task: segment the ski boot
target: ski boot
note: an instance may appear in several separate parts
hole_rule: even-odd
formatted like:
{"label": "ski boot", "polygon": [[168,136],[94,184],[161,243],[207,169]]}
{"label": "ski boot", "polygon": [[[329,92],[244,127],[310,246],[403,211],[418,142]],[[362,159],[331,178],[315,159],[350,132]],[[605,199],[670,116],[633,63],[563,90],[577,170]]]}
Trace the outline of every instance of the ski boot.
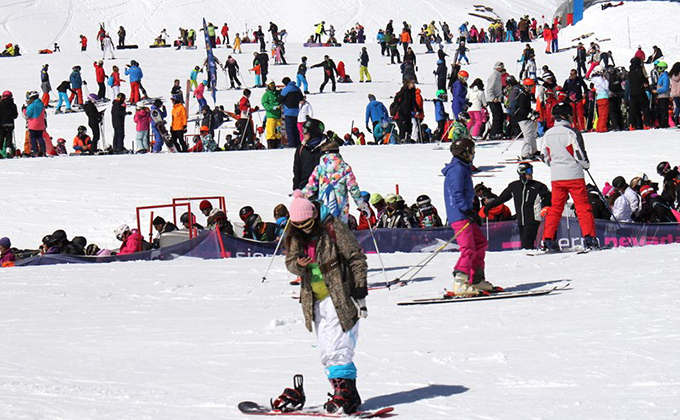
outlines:
{"label": "ski boot", "polygon": [[547,238],[543,240],[542,245],[542,250],[548,253],[552,253],[561,251],[560,250],[559,245],[552,239],[547,239]]}
{"label": "ski boot", "polygon": [[351,414],[355,412],[362,402],[360,397],[356,388],[356,379],[337,378],[335,379],[329,379],[334,389],[334,394],[328,394],[330,398],[324,405],[324,409],[329,413],[337,413],[343,410],[345,414]]}
{"label": "ski boot", "polygon": [[504,288],[496,286],[485,280],[485,274],[483,269],[479,269],[473,274],[472,287],[480,291],[481,294],[486,294],[502,292]]}
{"label": "ski boot", "polygon": [[584,239],[584,247],[587,249],[599,249],[600,247],[598,238],[591,236],[585,236]]}
{"label": "ski boot", "polygon": [[303,375],[298,374],[293,377],[294,388],[286,388],[280,396],[275,400],[269,400],[273,410],[284,412],[300,411],[304,406],[306,399],[303,388]]}
{"label": "ski boot", "polygon": [[469,282],[469,275],[456,269],[453,273],[454,278],[453,289],[452,291],[448,291],[444,296],[446,298],[451,298],[459,296],[468,297],[472,296],[476,296],[480,294],[480,290],[474,287]]}

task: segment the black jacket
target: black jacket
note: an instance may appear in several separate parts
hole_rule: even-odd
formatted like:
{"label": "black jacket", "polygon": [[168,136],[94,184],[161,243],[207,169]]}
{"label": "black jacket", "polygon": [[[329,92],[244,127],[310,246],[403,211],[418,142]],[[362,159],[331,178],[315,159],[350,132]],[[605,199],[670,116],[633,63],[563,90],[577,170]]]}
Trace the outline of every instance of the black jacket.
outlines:
{"label": "black jacket", "polygon": [[[563,85],[563,90],[567,93],[568,97],[572,102],[576,102],[582,100],[584,93],[588,91],[588,88],[582,78],[577,76],[574,80],[567,78]],[[573,94],[573,99],[572,96],[572,92]]]}
{"label": "black jacket", "polygon": [[412,112],[414,112],[416,108],[415,88],[413,89],[408,89],[407,87],[403,87],[395,96],[394,101],[396,102],[398,111],[397,116],[394,117],[397,119],[410,119],[412,116]]}
{"label": "black jacket", "polygon": [[91,101],[87,101],[83,106],[83,108],[88,118],[88,125],[97,126],[102,120],[102,114],[98,110],[95,104]]}
{"label": "black jacket", "polygon": [[268,53],[259,53],[256,59],[259,64],[260,64],[261,72],[266,74],[267,72],[268,74],[268,64],[269,58],[267,54]]}
{"label": "black jacket", "polygon": [[316,139],[311,139],[307,143],[300,145],[297,149],[295,154],[293,171],[294,175],[293,180],[293,190],[302,189],[306,186],[310,176],[318,164],[320,159],[321,153],[319,146],[322,142],[321,138]]}
{"label": "black jacket", "polygon": [[237,71],[239,70],[239,66],[236,60],[227,60],[225,64],[225,66],[228,72],[228,74],[232,75],[236,75]]}
{"label": "black jacket", "polygon": [[70,82],[68,81],[64,81],[55,89],[59,92],[65,93],[70,90]]}
{"label": "black jacket", "polygon": [[590,184],[587,185],[588,197],[589,201],[591,205],[593,211],[593,215],[595,219],[607,220],[611,220],[611,212],[608,205],[604,200],[598,189],[594,186]]}
{"label": "black jacket", "polygon": [[311,68],[314,68],[323,67],[325,74],[329,77],[334,77],[337,73],[337,69],[335,64],[333,60],[329,58],[328,60],[325,60],[321,62],[311,66]]}
{"label": "black jacket", "polygon": [[516,217],[519,225],[524,226],[530,224],[540,223],[540,210],[544,207],[551,206],[551,193],[546,185],[536,180],[530,180],[525,183],[519,180],[510,183],[502,193],[497,197],[486,203],[484,207],[488,210],[496,207],[508,201],[513,197],[516,213]]}
{"label": "black jacket", "polygon": [[[520,87],[516,91],[516,95],[514,95],[514,106],[510,106],[508,110],[513,109],[515,120],[518,122],[528,120],[531,114],[532,110],[531,96],[527,92],[524,88]],[[512,94],[515,89],[511,90],[511,96],[513,96]]]}
{"label": "black jacket", "polygon": [[631,61],[630,70],[628,75],[629,91],[629,95],[634,96],[646,95],[646,85],[648,85],[648,80],[646,76],[645,76],[641,67],[641,61],[637,58],[633,58]]}
{"label": "black jacket", "polygon": [[299,74],[303,76],[305,76],[307,71],[307,65],[304,61],[303,63],[300,63],[298,67],[297,74]]}
{"label": "black jacket", "polygon": [[665,200],[654,192],[650,197],[644,200],[640,211],[639,218],[643,223],[676,223],[677,221],[671,210],[671,207],[666,200]]}
{"label": "black jacket", "polygon": [[111,110],[112,120],[112,124],[114,128],[124,128],[124,125],[126,113],[126,109],[123,103],[118,100],[113,100]]}
{"label": "black jacket", "polygon": [[368,51],[362,50],[359,60],[361,66],[367,67],[369,62],[369,56],[367,52]]}
{"label": "black jacket", "polygon": [[13,98],[3,98],[0,102],[0,125],[7,128],[14,128],[14,121],[18,116],[18,111],[16,105],[13,100]]}

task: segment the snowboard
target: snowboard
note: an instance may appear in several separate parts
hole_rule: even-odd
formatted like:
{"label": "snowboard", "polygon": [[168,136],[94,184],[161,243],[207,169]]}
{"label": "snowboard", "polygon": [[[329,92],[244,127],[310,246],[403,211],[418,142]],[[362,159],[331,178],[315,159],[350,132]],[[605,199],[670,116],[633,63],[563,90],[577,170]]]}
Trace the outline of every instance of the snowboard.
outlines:
{"label": "snowboard", "polygon": [[410,301],[396,303],[401,306],[418,305],[436,304],[464,302],[487,300],[494,300],[527,297],[547,295],[556,290],[565,288],[569,286],[569,283],[561,287],[555,287],[548,289],[540,289],[536,290],[500,292],[489,295],[485,295],[465,297],[444,297],[420,299],[417,299]]}
{"label": "snowboard", "polygon": [[343,45],[339,43],[304,43],[303,46],[306,47],[340,47]]}
{"label": "snowboard", "polygon": [[119,45],[115,48],[119,50],[126,49],[138,49],[138,45],[122,45],[124,46]]}
{"label": "snowboard", "polygon": [[286,412],[276,411],[269,407],[261,405],[257,403],[249,401],[245,401],[238,404],[238,409],[244,414],[250,415],[273,416],[302,416],[319,417],[342,418],[353,418],[364,419],[371,418],[390,417],[394,407],[387,407],[373,411],[358,411],[349,415],[342,413],[333,414],[325,412],[321,407],[312,407],[290,412]]}
{"label": "snowboard", "polygon": [[152,109],[150,113],[152,119],[158,131],[161,135],[164,143],[173,154],[177,152],[176,148],[172,144],[170,140],[170,135],[165,125],[166,123],[162,118],[158,109]]}

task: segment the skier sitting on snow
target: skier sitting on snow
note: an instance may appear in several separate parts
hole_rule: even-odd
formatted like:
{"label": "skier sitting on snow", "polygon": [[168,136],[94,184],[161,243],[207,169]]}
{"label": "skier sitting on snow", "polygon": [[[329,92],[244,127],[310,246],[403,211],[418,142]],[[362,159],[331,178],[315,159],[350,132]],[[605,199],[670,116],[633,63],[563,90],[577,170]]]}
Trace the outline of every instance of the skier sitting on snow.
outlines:
{"label": "skier sitting on snow", "polygon": [[122,255],[130,254],[142,251],[143,238],[137,229],[131,229],[125,224],[120,226],[115,230],[115,234],[117,239],[122,242],[120,249],[117,254]]}
{"label": "skier sitting on snow", "polygon": [[431,203],[430,197],[426,195],[420,195],[416,200],[415,210],[417,210],[415,217],[420,228],[440,227],[444,226],[436,208]]}
{"label": "skier sitting on snow", "polygon": [[254,213],[245,220],[245,224],[248,226],[249,230],[253,236],[252,239],[259,241],[267,242],[278,241],[280,238],[276,235],[277,229],[277,225],[273,223],[267,222],[263,222],[260,216]]}
{"label": "skier sitting on snow", "polygon": [[91,140],[86,131],[86,127],[81,125],[77,130],[77,134],[74,138],[73,143],[73,148],[75,153],[84,154],[90,154],[92,151],[92,147]]}
{"label": "skier sitting on snow", "polygon": [[384,116],[380,121],[380,123],[374,126],[373,135],[377,144],[396,144],[397,140],[397,136],[394,135],[394,123]]}
{"label": "skier sitting on snow", "polygon": [[380,217],[377,223],[376,227],[381,228],[412,228],[416,227],[409,212],[407,212],[404,200],[400,195],[392,194],[388,194],[385,199],[386,205],[385,212]]}

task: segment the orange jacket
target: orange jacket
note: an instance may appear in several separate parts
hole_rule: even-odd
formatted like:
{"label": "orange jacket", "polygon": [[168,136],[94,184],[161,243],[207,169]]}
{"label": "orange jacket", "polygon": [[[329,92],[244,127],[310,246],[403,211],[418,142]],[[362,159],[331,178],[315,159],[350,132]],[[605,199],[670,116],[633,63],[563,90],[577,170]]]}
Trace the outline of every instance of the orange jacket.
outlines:
{"label": "orange jacket", "polygon": [[80,153],[88,151],[90,151],[91,147],[91,140],[89,136],[85,136],[85,138],[83,139],[76,135],[74,138],[73,143],[73,147],[76,153]]}
{"label": "orange jacket", "polygon": [[482,207],[479,212],[479,216],[483,219],[487,218],[490,221],[502,221],[509,220],[511,216],[511,211],[506,205],[502,204],[489,210],[487,214],[484,213],[484,208]]}
{"label": "orange jacket", "polygon": [[400,41],[403,43],[412,43],[410,34],[406,31],[402,31],[401,35],[400,36]]}
{"label": "orange jacket", "polygon": [[172,119],[171,130],[174,131],[180,131],[185,129],[187,125],[187,118],[186,109],[183,104],[179,103],[174,104],[171,115],[172,115]]}
{"label": "orange jacket", "polygon": [[421,94],[420,88],[416,88],[415,93],[416,107],[415,118],[420,119],[424,119],[424,115],[423,98]]}

